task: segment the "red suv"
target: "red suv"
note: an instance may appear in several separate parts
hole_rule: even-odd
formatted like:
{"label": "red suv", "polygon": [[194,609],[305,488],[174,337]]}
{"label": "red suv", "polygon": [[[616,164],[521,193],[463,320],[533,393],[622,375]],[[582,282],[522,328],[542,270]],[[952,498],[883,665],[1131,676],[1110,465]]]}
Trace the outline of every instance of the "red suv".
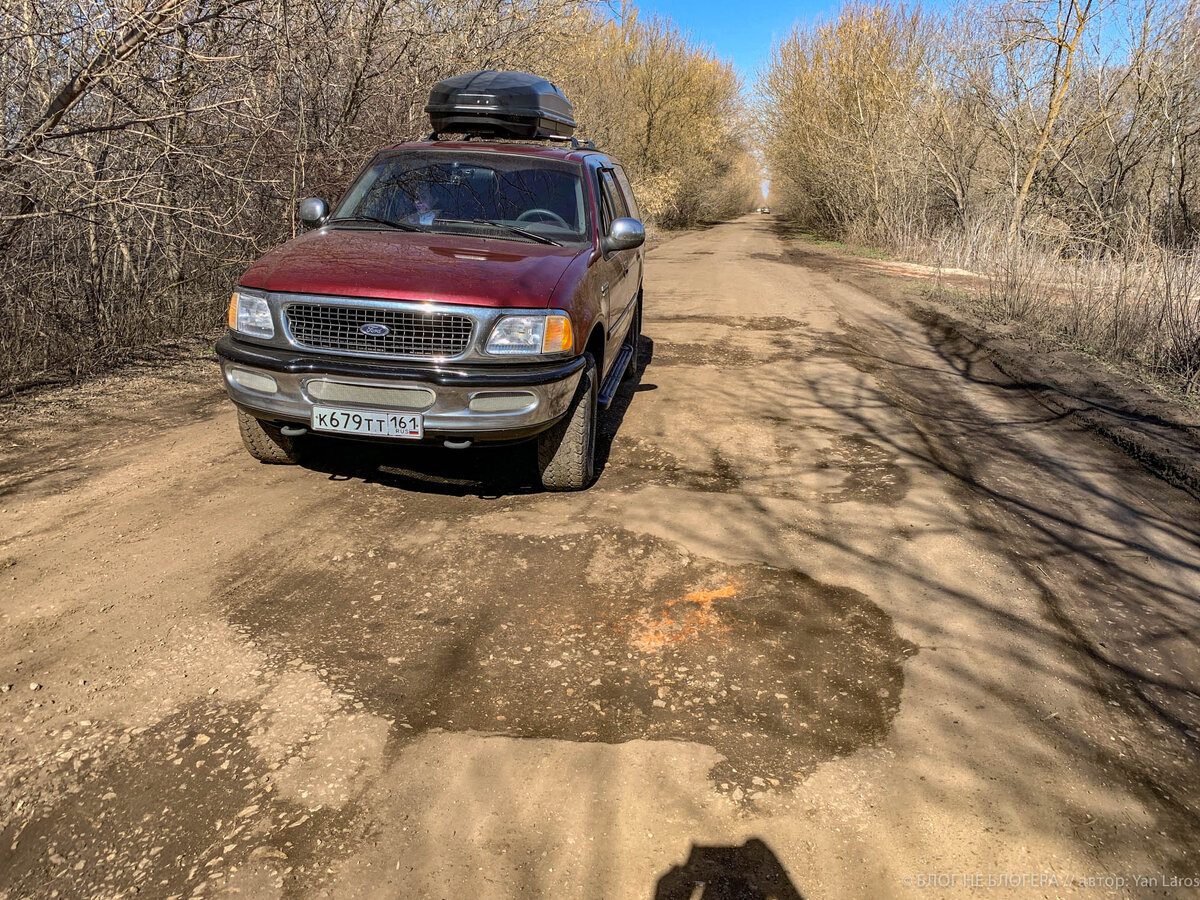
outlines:
{"label": "red suv", "polygon": [[[372,158],[331,212],[321,199],[302,200],[299,217],[311,229],[261,258],[241,277],[229,307],[229,331],[217,344],[227,391],[238,408],[240,432],[247,451],[263,462],[295,462],[309,433],[360,439],[431,442],[457,449],[488,441],[535,440],[542,483],[549,490],[585,489],[593,480],[597,410],[610,404],[624,375],[636,370],[641,313],[644,229],[625,172],[607,155],[562,135],[565,98],[546,82],[520,73],[481,72],[458,77],[468,89],[449,89],[449,106],[467,113],[440,121],[466,132],[473,114],[486,121],[477,129],[490,136],[529,135],[529,142],[430,139],[384,148]],[[514,79],[529,90],[504,93]]]}

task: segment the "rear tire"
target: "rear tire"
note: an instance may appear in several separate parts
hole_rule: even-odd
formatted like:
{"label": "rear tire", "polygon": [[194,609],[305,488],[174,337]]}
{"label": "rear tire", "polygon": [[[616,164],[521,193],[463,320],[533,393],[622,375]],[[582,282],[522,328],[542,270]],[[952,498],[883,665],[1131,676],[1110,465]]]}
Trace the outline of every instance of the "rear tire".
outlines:
{"label": "rear tire", "polygon": [[594,359],[590,353],[585,355],[586,363],[572,404],[565,417],[537,438],[538,466],[543,488],[552,491],[569,491],[586,489],[595,478],[595,450],[597,427],[598,370]]}
{"label": "rear tire", "polygon": [[296,464],[299,460],[299,453],[296,439],[282,434],[278,427],[258,419],[239,408],[237,411],[239,430],[245,448],[252,456],[262,462],[270,464]]}
{"label": "rear tire", "polygon": [[631,346],[633,352],[623,376],[624,379],[631,379],[636,377],[640,370],[640,340],[642,328],[642,310],[643,303],[640,291],[639,293],[636,308],[633,314],[633,319],[625,341]]}

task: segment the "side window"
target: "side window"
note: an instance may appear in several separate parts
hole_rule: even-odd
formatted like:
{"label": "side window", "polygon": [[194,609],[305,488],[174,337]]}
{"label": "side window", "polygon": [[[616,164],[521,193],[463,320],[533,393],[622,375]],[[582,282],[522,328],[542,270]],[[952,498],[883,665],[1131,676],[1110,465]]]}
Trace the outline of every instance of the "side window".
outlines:
{"label": "side window", "polygon": [[628,211],[628,215],[640,220],[640,213],[631,187],[623,168],[619,166],[614,166],[614,172],[617,180],[624,195]]}
{"label": "side window", "polygon": [[602,224],[603,230],[606,234],[614,219],[627,216],[629,214],[620,191],[614,178],[613,170],[600,168],[599,172],[602,213]]}

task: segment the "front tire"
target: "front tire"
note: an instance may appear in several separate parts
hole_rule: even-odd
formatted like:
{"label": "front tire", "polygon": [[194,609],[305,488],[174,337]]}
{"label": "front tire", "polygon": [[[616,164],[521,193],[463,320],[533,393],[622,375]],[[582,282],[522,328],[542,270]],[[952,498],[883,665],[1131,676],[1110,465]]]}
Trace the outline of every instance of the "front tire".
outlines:
{"label": "front tire", "polygon": [[543,488],[550,491],[572,491],[586,489],[595,478],[595,450],[597,427],[598,370],[592,354],[585,354],[586,363],[570,409],[564,418],[537,437],[538,466]]}
{"label": "front tire", "polygon": [[258,419],[239,408],[237,412],[239,431],[245,448],[253,457],[262,462],[270,464],[295,464],[300,460],[296,439],[282,434],[278,427]]}

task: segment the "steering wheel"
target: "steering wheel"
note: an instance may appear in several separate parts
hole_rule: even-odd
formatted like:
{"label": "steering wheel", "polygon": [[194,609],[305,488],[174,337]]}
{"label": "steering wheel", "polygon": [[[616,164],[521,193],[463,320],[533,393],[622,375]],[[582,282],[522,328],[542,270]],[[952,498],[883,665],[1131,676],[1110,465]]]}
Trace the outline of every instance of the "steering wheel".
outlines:
{"label": "steering wheel", "polygon": [[552,220],[558,223],[565,229],[570,229],[570,227],[564,219],[556,213],[550,210],[542,208],[533,208],[525,211],[518,215],[516,221],[527,221],[528,217],[539,215],[545,219]]}

